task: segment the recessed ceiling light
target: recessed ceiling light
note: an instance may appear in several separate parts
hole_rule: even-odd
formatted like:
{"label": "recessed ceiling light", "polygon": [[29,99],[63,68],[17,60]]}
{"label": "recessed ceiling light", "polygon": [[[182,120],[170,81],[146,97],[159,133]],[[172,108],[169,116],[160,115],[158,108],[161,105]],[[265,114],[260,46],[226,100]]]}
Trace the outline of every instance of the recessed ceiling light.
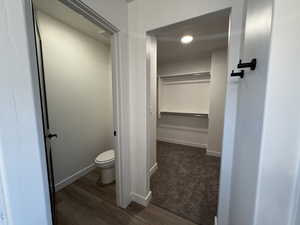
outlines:
{"label": "recessed ceiling light", "polygon": [[181,38],[181,42],[184,44],[188,44],[192,42],[194,38],[192,38],[194,37],[190,35],[186,35]]}

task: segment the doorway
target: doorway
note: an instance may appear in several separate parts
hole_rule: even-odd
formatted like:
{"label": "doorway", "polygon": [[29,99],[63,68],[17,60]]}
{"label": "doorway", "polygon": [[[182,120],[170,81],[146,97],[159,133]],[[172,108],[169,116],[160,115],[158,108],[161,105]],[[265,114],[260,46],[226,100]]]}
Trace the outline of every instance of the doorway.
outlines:
{"label": "doorway", "polygon": [[[120,134],[118,96],[117,84],[118,68],[116,57],[118,50],[116,42],[118,30],[91,14],[88,8],[71,6],[71,8],[59,1],[37,0],[33,2],[34,20],[39,76],[42,113],[44,124],[45,145],[47,162],[49,187],[53,221],[57,224],[79,221],[84,213],[88,196],[82,193],[92,193],[91,188],[97,189],[97,191],[109,193],[109,199],[104,199],[112,202],[117,206],[124,206],[120,170]],[[77,211],[81,209],[78,218],[72,216],[72,210]],[[78,194],[78,188],[83,195]],[[95,207],[100,206],[99,202]]]}
{"label": "doorway", "polygon": [[228,54],[229,22],[230,9],[226,9],[175,24],[148,32],[147,48],[148,102],[149,109],[148,114],[148,156],[150,180],[150,188],[152,192],[151,204],[158,206],[197,224],[214,224],[217,216],[220,174],[224,120],[224,115],[228,65]]}

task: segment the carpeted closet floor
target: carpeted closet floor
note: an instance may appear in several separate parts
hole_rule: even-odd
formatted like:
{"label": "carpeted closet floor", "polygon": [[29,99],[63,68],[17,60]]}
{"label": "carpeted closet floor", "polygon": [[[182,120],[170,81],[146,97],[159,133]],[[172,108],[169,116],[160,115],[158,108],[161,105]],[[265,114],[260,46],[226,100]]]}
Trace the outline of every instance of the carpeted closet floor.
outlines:
{"label": "carpeted closet floor", "polygon": [[195,223],[203,225],[214,225],[214,218],[217,212],[219,181],[220,158],[206,155],[206,151],[203,149],[162,142],[157,142],[157,152],[158,170],[152,175],[151,180],[152,199],[151,203],[176,214]]}

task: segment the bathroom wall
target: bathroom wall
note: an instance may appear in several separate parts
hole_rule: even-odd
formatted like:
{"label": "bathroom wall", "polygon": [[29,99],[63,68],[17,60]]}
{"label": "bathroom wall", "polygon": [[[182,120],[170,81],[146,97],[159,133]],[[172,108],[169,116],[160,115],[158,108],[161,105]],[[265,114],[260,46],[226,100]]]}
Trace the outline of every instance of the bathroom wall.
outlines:
{"label": "bathroom wall", "polygon": [[207,150],[209,154],[216,155],[220,155],[222,150],[222,145],[224,122],[224,116],[225,100],[227,73],[227,49],[219,50],[213,52],[211,59],[211,68],[210,97],[210,111],[209,116],[208,139],[208,146]]}
{"label": "bathroom wall", "polygon": [[[187,145],[196,147],[207,148],[208,138],[208,118],[202,117],[181,116],[177,115],[171,115],[161,114],[161,118],[158,120],[157,129],[157,139],[163,141],[174,143]],[[211,57],[207,56],[196,59],[192,59],[176,61],[172,61],[165,63],[158,63],[158,75],[167,75],[174,74],[210,71],[211,67]]]}
{"label": "bathroom wall", "polygon": [[44,52],[45,73],[48,103],[49,107],[49,116],[51,132],[58,134],[58,138],[54,140],[52,145],[55,182],[57,189],[62,187],[69,182],[72,178],[85,173],[93,166],[93,161],[98,154],[113,147],[112,100],[112,82],[110,56],[110,48],[109,46],[82,33],[50,17],[43,13],[39,12],[38,16],[42,39]]}

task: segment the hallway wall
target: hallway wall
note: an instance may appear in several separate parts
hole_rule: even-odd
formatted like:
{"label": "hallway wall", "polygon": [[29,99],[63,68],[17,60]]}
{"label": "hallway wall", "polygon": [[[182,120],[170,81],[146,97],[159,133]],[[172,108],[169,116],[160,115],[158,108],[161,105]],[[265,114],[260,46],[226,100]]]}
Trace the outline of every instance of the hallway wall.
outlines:
{"label": "hallway wall", "polygon": [[112,99],[112,81],[110,53],[110,46],[92,38],[50,17],[43,13],[39,12],[38,16],[42,39],[45,68],[45,74],[49,115],[50,128],[51,132],[58,134],[58,138],[52,140],[52,146],[54,169],[55,184],[58,189],[62,188],[69,177],[77,173],[83,173],[93,165],[95,157],[100,153],[108,149],[113,148],[113,122]]}
{"label": "hallway wall", "polygon": [[[150,1],[146,0],[136,0],[128,4],[129,42],[129,64],[130,86],[135,88],[130,89],[130,127],[130,139],[132,186],[132,192],[142,197],[141,201],[147,201],[151,195],[148,175],[147,160],[146,111],[147,113],[146,100],[146,32],[168,25],[216,11],[231,7],[230,26],[231,33],[230,40],[232,44],[229,49],[229,68],[234,68],[239,58],[241,37],[243,6],[244,1],[240,0],[189,0],[185,1],[177,0],[154,0]],[[229,214],[229,208],[231,181],[231,168],[233,157],[233,143],[235,128],[235,123],[234,119],[236,115],[236,102],[238,83],[228,80],[228,87],[226,92],[227,100],[225,110],[225,120],[224,125],[227,131],[223,138],[223,147],[227,152],[226,157],[222,157],[222,165],[224,173],[221,177],[221,185],[223,188],[220,200],[219,215],[223,219],[218,223],[227,225]]]}

